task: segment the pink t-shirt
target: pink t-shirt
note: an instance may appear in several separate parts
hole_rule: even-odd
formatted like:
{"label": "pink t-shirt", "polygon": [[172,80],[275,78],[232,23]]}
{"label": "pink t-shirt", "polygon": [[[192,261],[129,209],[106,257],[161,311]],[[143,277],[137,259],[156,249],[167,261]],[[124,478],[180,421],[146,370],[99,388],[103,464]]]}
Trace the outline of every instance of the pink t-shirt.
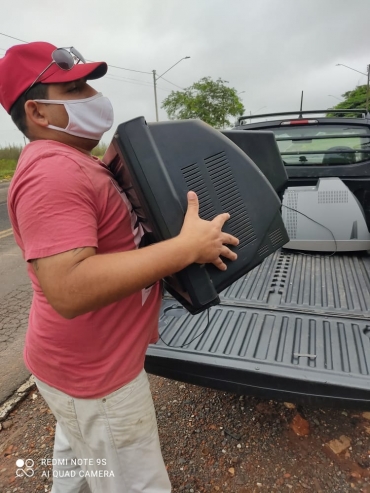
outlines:
{"label": "pink t-shirt", "polygon": [[[95,247],[98,254],[128,251],[137,248],[143,233],[125,195],[102,162],[62,143],[40,140],[28,144],[23,151],[9,189],[8,207],[15,238],[27,261],[56,254],[81,247]],[[158,339],[158,317],[161,297],[159,283],[103,308],[93,311],[70,320],[65,319],[56,312],[46,300],[32,266],[28,262],[28,272],[34,291],[24,352],[25,363],[31,372],[42,381],[74,397],[87,398],[98,398],[120,388],[138,375],[143,367],[147,346]]]}

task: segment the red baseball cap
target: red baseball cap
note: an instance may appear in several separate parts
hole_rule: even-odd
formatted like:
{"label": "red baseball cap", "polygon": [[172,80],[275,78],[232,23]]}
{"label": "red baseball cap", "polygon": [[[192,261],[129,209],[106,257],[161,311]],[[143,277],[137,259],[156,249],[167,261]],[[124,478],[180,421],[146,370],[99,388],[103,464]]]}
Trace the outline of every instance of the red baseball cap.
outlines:
{"label": "red baseball cap", "polygon": [[[7,112],[10,113],[11,108],[17,100],[33,83],[40,74],[52,61],[52,52],[58,48],[50,43],[42,42],[33,42],[21,45],[16,45],[7,50],[3,58],[0,59],[0,102]],[[105,75],[108,68],[106,62],[94,62],[92,63],[80,63],[76,64],[69,70],[63,70],[55,62],[45,71],[37,82],[47,83],[57,83],[70,82],[81,78],[92,79],[97,79]]]}

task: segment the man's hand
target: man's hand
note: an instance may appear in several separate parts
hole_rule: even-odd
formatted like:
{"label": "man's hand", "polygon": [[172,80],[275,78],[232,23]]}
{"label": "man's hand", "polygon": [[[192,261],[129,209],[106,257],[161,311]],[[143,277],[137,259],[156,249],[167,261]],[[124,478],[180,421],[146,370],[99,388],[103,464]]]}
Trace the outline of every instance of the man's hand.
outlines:
{"label": "man's hand", "polygon": [[181,231],[179,236],[189,249],[190,256],[194,256],[194,263],[212,263],[221,270],[226,270],[227,266],[223,261],[221,257],[227,258],[230,260],[236,260],[237,256],[227,245],[237,246],[240,242],[237,238],[227,233],[221,232],[225,223],[230,217],[229,213],[224,213],[217,216],[211,221],[202,220],[199,216],[199,201],[195,192],[190,191],[187,196],[188,200],[188,208]]}

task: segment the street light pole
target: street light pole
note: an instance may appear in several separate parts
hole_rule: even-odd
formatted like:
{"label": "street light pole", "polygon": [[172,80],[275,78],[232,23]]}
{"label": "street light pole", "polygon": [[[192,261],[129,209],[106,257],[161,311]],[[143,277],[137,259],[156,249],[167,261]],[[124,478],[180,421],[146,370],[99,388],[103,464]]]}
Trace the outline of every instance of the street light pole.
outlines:
{"label": "street light pole", "polygon": [[366,104],[366,114],[368,114],[369,110],[369,91],[370,73],[370,63],[367,67],[367,87]]}
{"label": "street light pole", "polygon": [[336,64],[336,66],[343,66],[347,68],[357,72],[363,75],[367,75],[367,74],[352,68],[346,65],[342,64]]}
{"label": "street light pole", "polygon": [[156,115],[156,119],[157,123],[159,121],[158,116],[158,109],[157,98],[156,81],[156,70],[153,70],[153,77],[154,89],[155,107]]}
{"label": "street light pole", "polygon": [[154,92],[155,101],[156,121],[158,122],[159,120],[158,115],[158,111],[157,92],[157,86],[156,82],[164,75],[184,59],[189,59],[190,57],[191,56],[187,56],[182,58],[173,65],[163,73],[160,76],[156,77],[156,70],[152,70],[153,74]]}

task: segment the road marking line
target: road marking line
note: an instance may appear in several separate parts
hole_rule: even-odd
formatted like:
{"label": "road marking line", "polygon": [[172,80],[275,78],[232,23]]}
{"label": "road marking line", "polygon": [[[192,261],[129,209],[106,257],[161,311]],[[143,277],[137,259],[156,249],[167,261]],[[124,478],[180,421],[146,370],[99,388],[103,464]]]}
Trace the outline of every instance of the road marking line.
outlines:
{"label": "road marking line", "polygon": [[11,227],[10,229],[6,230],[0,231],[0,239],[4,238],[11,235],[12,233],[13,235],[13,231]]}

